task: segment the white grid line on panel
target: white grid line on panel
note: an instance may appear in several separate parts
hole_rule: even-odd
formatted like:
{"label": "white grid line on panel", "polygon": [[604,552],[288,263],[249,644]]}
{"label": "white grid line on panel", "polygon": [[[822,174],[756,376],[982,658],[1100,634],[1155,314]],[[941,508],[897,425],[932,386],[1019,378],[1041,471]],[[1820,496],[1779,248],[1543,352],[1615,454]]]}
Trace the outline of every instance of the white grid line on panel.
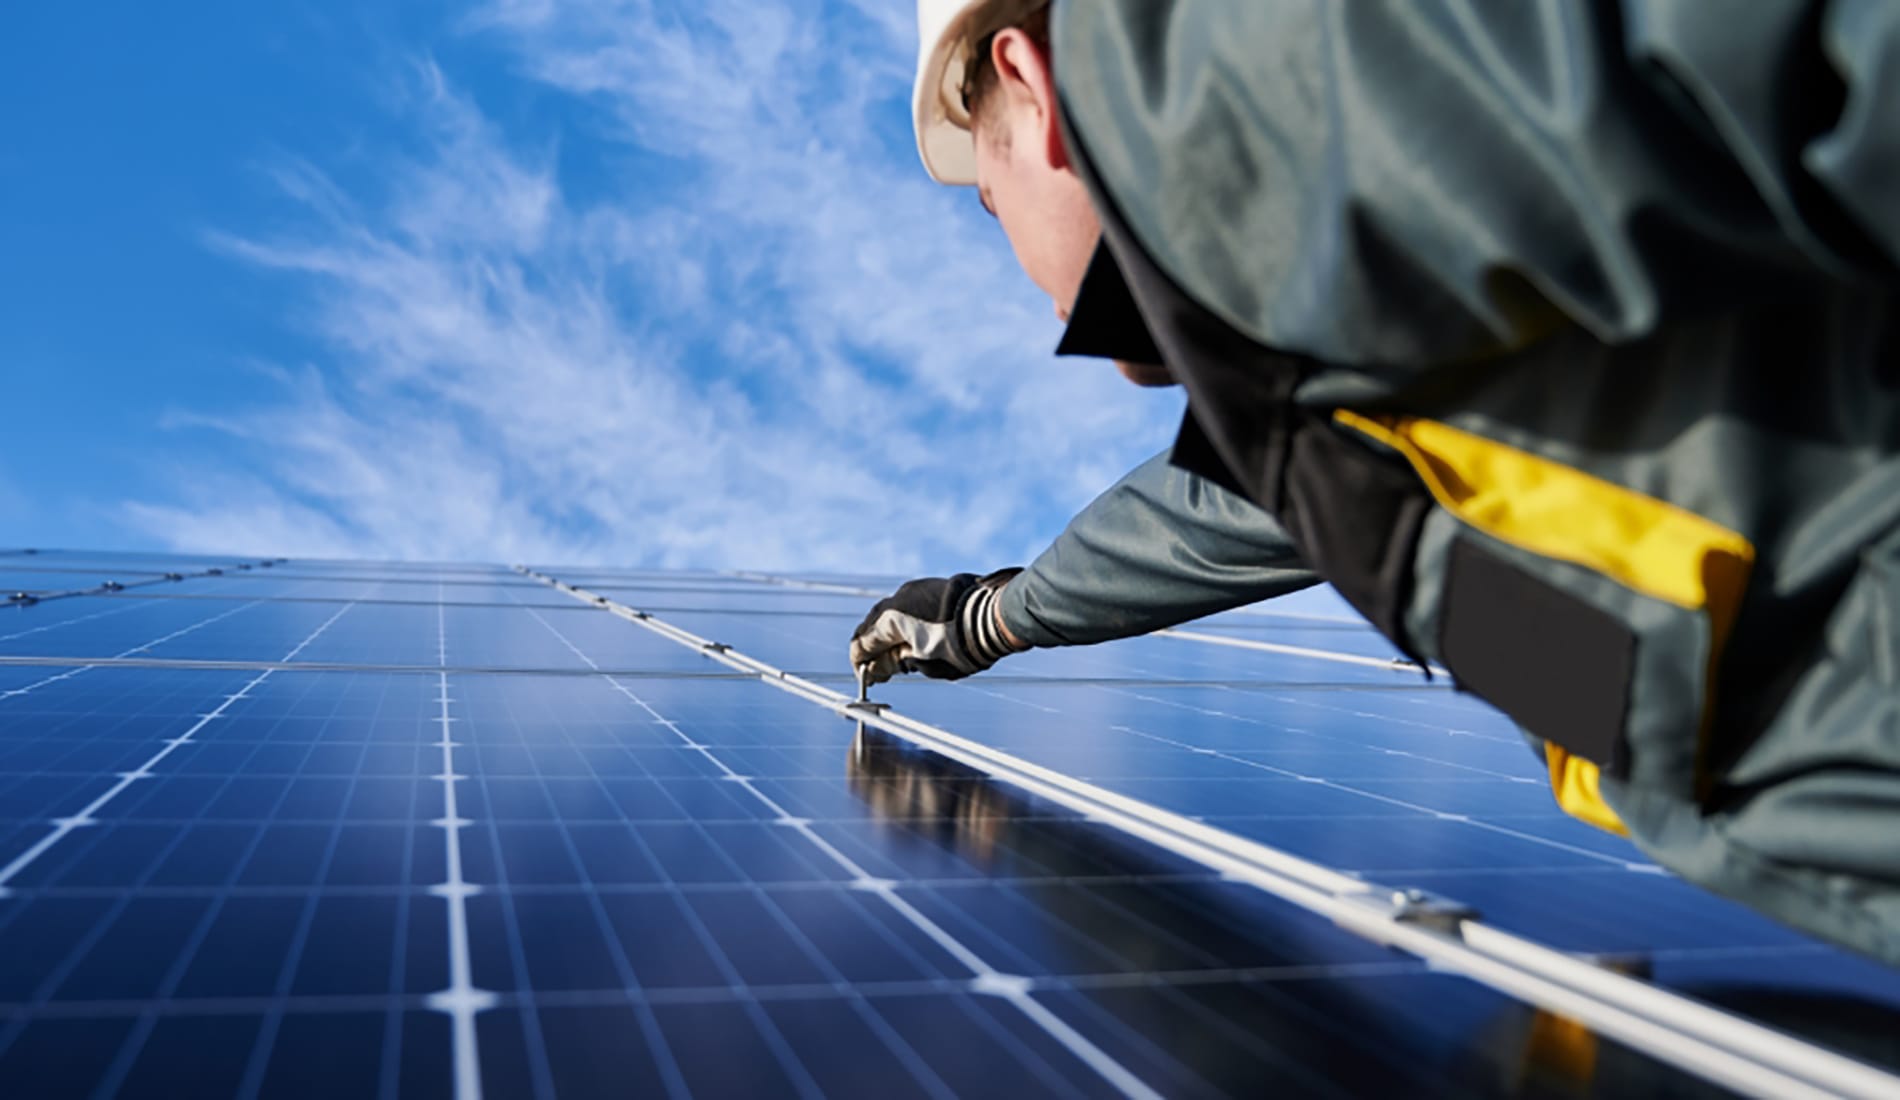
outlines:
{"label": "white grid line on panel", "polygon": [[59,621],[18,631],[0,636],[0,642],[10,641],[59,628],[65,626],[94,620],[135,610],[140,605],[135,602],[128,602],[121,606],[87,615]]}
{"label": "white grid line on panel", "polygon": [[[778,816],[777,820],[803,837],[852,877],[852,885],[878,898],[973,973],[968,987],[972,992],[996,996],[1006,1001],[1123,1095],[1144,1100],[1159,1100],[1159,1095],[1125,1067],[1031,997],[1032,982],[1021,976],[1004,973],[991,966],[982,956],[900,896],[892,882],[878,878],[815,831],[809,821],[792,814],[772,798],[756,788],[751,777],[736,772],[708,747],[697,741],[611,675],[608,682],[655,721],[681,739],[687,747],[700,753],[725,776]],[[588,666],[596,668],[595,662],[538,614],[534,615]],[[894,1048],[893,1052],[904,1058],[908,1051]]]}
{"label": "white grid line on panel", "polygon": [[[253,601],[233,608],[114,655],[109,660],[123,660],[190,633],[255,606],[260,601]],[[46,685],[73,677],[97,667],[97,665],[82,663],[77,667],[26,686],[0,692],[0,700],[26,694]],[[48,629],[86,620],[77,618],[40,629]],[[6,880],[0,877],[0,884]]]}
{"label": "white grid line on panel", "polygon": [[[437,672],[438,710],[436,721],[440,731],[441,775],[444,809],[442,818],[433,823],[444,831],[446,869],[444,881],[430,891],[443,898],[447,907],[450,982],[447,988],[429,997],[429,1006],[450,1016],[454,1089],[457,1100],[481,1100],[482,1090],[478,1035],[475,1016],[496,1004],[495,993],[475,987],[468,931],[467,898],[480,890],[464,879],[461,843],[462,830],[473,823],[459,814],[456,783],[464,777],[455,772],[455,742],[452,736],[447,671]],[[437,606],[438,663],[447,668],[445,612],[439,599]]]}
{"label": "white grid line on panel", "polygon": [[[1213,749],[1196,746],[1184,741],[1118,724],[1108,728],[1133,736],[1186,749],[1201,754],[1285,778],[1310,783],[1397,807],[1416,811],[1439,820],[1456,821],[1470,826],[1582,857],[1627,868],[1632,867],[1633,861],[1625,857],[1606,854],[1476,818],[1469,815],[1445,812],[1407,800],[1362,789],[1340,781],[1310,775]],[[1424,755],[1403,753],[1414,758],[1441,764]],[[1502,773],[1489,773],[1501,779],[1516,779]]]}
{"label": "white grid line on panel", "polygon": [[[247,692],[271,676],[273,671],[267,670],[248,682],[236,692],[224,697],[212,711],[203,715],[179,737],[167,739],[163,747],[133,770],[121,774],[118,782],[75,813],[52,821],[52,831],[0,869],[0,897],[6,897],[6,884],[77,828],[96,824],[95,814],[136,782],[151,777],[152,768],[184,745],[193,743],[193,737],[211,722],[221,717],[232,703],[247,697]],[[322,624],[287,654],[284,660],[289,661],[350,608],[346,605]],[[146,649],[194,630],[245,609],[241,606],[137,648]]]}

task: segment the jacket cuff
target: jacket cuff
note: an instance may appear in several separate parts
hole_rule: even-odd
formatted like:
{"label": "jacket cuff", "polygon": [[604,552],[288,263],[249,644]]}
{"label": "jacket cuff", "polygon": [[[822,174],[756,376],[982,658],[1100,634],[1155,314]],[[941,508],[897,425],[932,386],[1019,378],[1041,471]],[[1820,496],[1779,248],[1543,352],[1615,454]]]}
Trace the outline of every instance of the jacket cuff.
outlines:
{"label": "jacket cuff", "polygon": [[960,626],[966,649],[979,671],[989,667],[1003,657],[1018,651],[1018,647],[1012,645],[999,624],[996,607],[999,593],[1022,570],[1013,568],[998,571],[980,579],[963,602],[960,612]]}
{"label": "jacket cuff", "polygon": [[1028,648],[1045,648],[1070,644],[1058,634],[1047,627],[1030,609],[1032,592],[1036,582],[1024,578],[1032,571],[1026,570],[1001,589],[995,601],[1001,620],[1012,636]]}

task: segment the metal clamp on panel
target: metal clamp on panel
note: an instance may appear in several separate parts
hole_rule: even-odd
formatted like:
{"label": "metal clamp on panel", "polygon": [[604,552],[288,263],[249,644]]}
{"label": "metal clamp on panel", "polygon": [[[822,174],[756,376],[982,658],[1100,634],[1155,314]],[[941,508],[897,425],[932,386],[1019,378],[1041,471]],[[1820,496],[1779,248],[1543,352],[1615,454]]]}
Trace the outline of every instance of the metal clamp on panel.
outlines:
{"label": "metal clamp on panel", "polygon": [[11,594],[8,598],[8,603],[24,606],[28,606],[38,603],[38,598],[31,593],[23,592],[16,592]]}
{"label": "metal clamp on panel", "polygon": [[[1406,887],[1386,894],[1383,900],[1392,919],[1406,925],[1416,925],[1451,935],[1459,935],[1459,925],[1465,921],[1479,920],[1480,915],[1474,906],[1416,887]],[[1367,901],[1374,901],[1380,895],[1368,895]]]}
{"label": "metal clamp on panel", "polygon": [[704,650],[711,653],[722,654],[730,652],[731,648],[728,644],[715,641],[707,641],[700,647]]}
{"label": "metal clamp on panel", "polygon": [[843,707],[845,711],[876,715],[880,715],[890,709],[890,704],[863,700],[847,702]]}

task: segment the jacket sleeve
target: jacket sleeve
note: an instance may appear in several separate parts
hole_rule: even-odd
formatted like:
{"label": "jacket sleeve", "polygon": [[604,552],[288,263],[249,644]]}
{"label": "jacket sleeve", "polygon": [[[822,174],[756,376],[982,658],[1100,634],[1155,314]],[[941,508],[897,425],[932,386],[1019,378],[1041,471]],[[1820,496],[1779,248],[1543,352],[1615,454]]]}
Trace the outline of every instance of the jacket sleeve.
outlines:
{"label": "jacket sleeve", "polygon": [[1268,513],[1203,478],[1172,466],[1166,452],[1143,463],[1088,505],[1045,552],[1006,586],[1000,601],[1005,624],[1020,640],[1039,647],[1088,644],[1143,634],[1205,615],[1303,589],[1319,581],[1301,562],[1289,538]]}

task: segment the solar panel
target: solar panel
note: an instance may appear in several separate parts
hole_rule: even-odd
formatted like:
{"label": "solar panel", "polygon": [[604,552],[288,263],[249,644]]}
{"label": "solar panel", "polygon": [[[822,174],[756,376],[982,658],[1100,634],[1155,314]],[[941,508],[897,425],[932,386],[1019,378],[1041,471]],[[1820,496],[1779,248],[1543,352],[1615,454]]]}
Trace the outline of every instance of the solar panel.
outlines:
{"label": "solar panel", "polygon": [[[1662,874],[1634,849],[1558,814],[1522,741],[1502,718],[1404,663],[1364,627],[1333,620],[1226,614],[1169,636],[1020,656],[969,682],[888,684],[877,708],[851,709],[842,643],[881,579],[402,564],[195,559],[43,552],[0,561],[114,581],[116,564],[197,577],[18,604],[0,622],[0,1096],[1062,1095],[1715,1094],[1734,1050],[1660,1059],[1604,1009],[1627,987],[1669,997],[1656,1029],[1701,1005],[1794,1034],[1819,1080],[1880,1089],[1893,1079],[1825,1060],[1825,1048],[1900,1067],[1900,974],[1795,934]],[[1547,988],[1508,968],[1480,973],[1456,930],[1514,945],[1531,968],[1544,948],[1617,986],[1599,998]],[[1369,884],[1421,889],[1388,913]]]}

